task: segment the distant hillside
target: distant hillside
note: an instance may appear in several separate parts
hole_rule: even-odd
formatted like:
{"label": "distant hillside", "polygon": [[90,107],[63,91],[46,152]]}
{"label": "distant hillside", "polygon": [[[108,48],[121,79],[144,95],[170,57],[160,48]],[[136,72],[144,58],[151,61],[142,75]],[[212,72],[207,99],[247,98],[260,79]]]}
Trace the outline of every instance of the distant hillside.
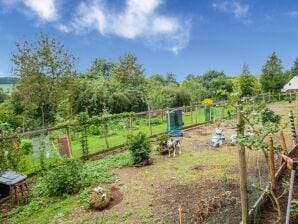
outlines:
{"label": "distant hillside", "polygon": [[0,77],[0,84],[13,84],[17,82],[17,78],[13,77]]}

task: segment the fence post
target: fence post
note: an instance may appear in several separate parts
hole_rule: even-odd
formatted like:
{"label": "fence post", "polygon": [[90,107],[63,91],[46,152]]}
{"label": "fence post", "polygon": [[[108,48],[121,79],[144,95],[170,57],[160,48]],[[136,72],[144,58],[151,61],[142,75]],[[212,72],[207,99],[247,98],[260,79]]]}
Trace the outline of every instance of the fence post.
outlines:
{"label": "fence post", "polygon": [[197,103],[195,108],[197,109],[195,109],[196,113],[196,124],[198,124],[198,106]]}
{"label": "fence post", "polygon": [[280,138],[282,149],[284,155],[288,155],[288,152],[286,143],[284,135],[283,130],[280,130],[280,134],[279,132],[280,136]]}
{"label": "fence post", "polygon": [[132,128],[133,120],[132,114],[131,116],[130,114],[129,120],[129,124],[130,128]]}
{"label": "fence post", "polygon": [[[239,160],[240,180],[240,187],[241,201],[242,221],[243,224],[247,224],[249,223],[248,216],[248,205],[247,184],[247,177],[245,149],[244,145],[240,143],[238,143],[238,152]],[[242,110],[242,106],[238,101],[237,106],[237,135],[241,135],[244,134],[244,123],[243,116],[241,110]]]}
{"label": "fence post", "polygon": [[148,112],[149,126],[150,136],[152,136],[152,132],[151,119],[151,111],[149,110],[151,110],[149,102],[148,103]]}
{"label": "fence post", "polygon": [[271,179],[272,189],[275,189],[276,187],[275,170],[274,157],[273,140],[272,136],[270,136],[269,139],[269,145],[268,143],[269,149],[269,154],[268,152],[269,156],[268,157],[269,161],[268,161],[270,173]]}
{"label": "fence post", "polygon": [[193,124],[193,119],[192,108],[193,108],[191,103],[190,108],[190,112],[191,120],[191,124]]}
{"label": "fence post", "polygon": [[104,124],[104,136],[107,149],[109,149],[110,148],[108,140],[108,126],[105,122]]}
{"label": "fence post", "polygon": [[279,94],[279,98],[278,98],[280,102],[280,92]]}
{"label": "fence post", "polygon": [[221,116],[222,121],[224,118],[224,114],[225,110],[224,112],[225,107],[224,109],[224,103],[222,103],[222,107]]}
{"label": "fence post", "polygon": [[71,155],[70,156],[72,157],[72,144],[70,131],[70,127],[68,125],[66,129],[66,130],[68,138],[69,144],[70,153]]}

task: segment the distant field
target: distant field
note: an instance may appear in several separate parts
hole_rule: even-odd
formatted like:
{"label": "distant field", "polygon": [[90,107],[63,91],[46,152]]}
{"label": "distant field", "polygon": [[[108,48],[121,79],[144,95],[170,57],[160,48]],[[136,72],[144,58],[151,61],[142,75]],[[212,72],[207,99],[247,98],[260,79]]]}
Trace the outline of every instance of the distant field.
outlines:
{"label": "distant field", "polygon": [[0,84],[0,89],[1,87],[4,91],[5,92],[10,92],[12,88],[13,84]]}

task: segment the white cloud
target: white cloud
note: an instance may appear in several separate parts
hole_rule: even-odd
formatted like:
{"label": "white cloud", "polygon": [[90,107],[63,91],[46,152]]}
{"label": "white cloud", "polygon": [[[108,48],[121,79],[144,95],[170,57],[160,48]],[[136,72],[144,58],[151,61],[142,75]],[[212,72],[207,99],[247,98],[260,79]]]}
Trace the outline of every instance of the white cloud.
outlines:
{"label": "white cloud", "polygon": [[71,27],[68,26],[64,24],[58,24],[56,27],[57,29],[63,32],[68,33],[72,31]]}
{"label": "white cloud", "polygon": [[82,1],[78,7],[71,25],[74,30],[79,33],[79,32],[89,30],[96,30],[102,35],[114,35],[128,39],[135,39],[140,38],[145,39],[146,42],[154,47],[161,47],[171,51],[177,54],[188,45],[190,28],[189,23],[172,16],[163,15],[158,12],[158,8],[164,2],[161,0],[126,0],[125,8],[122,11],[116,12],[108,8],[104,0],[91,0],[89,1]]}
{"label": "white cloud", "polygon": [[5,6],[9,8],[15,8],[23,12],[27,15],[32,17],[31,13],[33,12],[37,17],[43,21],[54,21],[58,19],[58,15],[57,4],[56,0],[2,0],[1,3]]}
{"label": "white cloud", "polygon": [[24,4],[34,12],[37,16],[43,20],[48,21],[53,21],[57,19],[58,17],[55,0],[24,0]]}
{"label": "white cloud", "polygon": [[215,3],[215,1],[212,5],[212,7],[216,10],[220,12],[228,13],[232,13],[236,19],[237,19],[243,22],[248,22],[249,12],[249,5],[240,3],[239,1],[233,0],[226,0],[219,2]]}
{"label": "white cloud", "polygon": [[292,18],[298,18],[298,11],[289,11],[291,12],[287,12],[286,15]]}

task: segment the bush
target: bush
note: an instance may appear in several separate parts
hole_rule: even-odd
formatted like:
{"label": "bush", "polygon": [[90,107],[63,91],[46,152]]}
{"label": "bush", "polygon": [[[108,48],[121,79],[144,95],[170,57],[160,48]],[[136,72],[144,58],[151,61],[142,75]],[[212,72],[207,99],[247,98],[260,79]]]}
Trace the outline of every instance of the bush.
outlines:
{"label": "bush", "polygon": [[148,160],[151,150],[151,144],[148,137],[144,133],[140,132],[135,135],[128,135],[127,140],[127,147],[131,153],[133,164],[136,164],[141,162],[144,160]]}
{"label": "bush", "polygon": [[94,136],[97,136],[101,134],[101,130],[99,126],[94,125],[90,125],[89,129],[89,133]]}
{"label": "bush", "polygon": [[64,159],[63,163],[60,165],[50,170],[47,175],[45,181],[45,185],[49,196],[61,196],[73,194],[78,193],[82,186],[82,179],[81,172],[82,162],[78,160],[66,159]]}
{"label": "bush", "polygon": [[21,145],[21,149],[24,154],[27,155],[33,152],[33,145],[31,140],[22,140]]}

